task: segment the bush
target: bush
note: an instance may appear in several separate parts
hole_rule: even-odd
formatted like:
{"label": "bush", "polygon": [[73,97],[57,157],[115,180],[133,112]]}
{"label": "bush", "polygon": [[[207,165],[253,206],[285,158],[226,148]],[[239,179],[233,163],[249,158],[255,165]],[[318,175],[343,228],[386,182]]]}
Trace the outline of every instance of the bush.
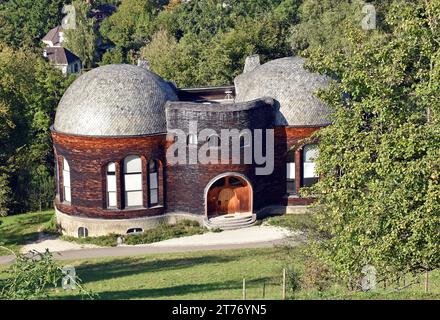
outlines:
{"label": "bush", "polygon": [[129,245],[146,244],[165,240],[180,237],[206,233],[206,229],[201,227],[199,223],[195,221],[188,220],[184,220],[174,225],[162,224],[157,227],[153,229],[148,230],[142,234],[132,235],[128,235],[126,238],[125,243]]}
{"label": "bush", "polygon": [[301,277],[301,287],[307,290],[316,290],[322,292],[326,290],[332,286],[334,282],[334,278],[329,269],[326,265],[319,261],[313,258],[307,258],[305,262],[303,275]]}
{"label": "bush", "polygon": [[[0,299],[10,300],[48,299],[48,293],[51,288],[56,288],[62,281],[65,276],[61,268],[57,266],[51,253],[47,250],[45,253],[31,252],[25,255],[18,255],[13,265],[6,271],[8,277],[0,282]],[[84,289],[81,285],[81,280],[75,276],[74,281],[82,297],[92,299],[96,297],[93,293]]]}

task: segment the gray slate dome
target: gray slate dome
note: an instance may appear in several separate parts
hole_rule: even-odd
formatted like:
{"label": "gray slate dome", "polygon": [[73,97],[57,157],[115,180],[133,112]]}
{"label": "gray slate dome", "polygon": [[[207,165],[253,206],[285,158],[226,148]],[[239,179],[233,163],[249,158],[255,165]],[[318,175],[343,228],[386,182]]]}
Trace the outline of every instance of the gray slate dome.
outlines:
{"label": "gray slate dome", "polygon": [[168,100],[173,101],[178,100],[177,96],[171,86],[157,75],[143,68],[131,65],[108,65],[91,70],[77,79],[67,90],[59,103],[55,118],[54,129],[59,132],[77,135],[104,136],[124,136],[153,134],[166,132],[165,104]]}
{"label": "gray slate dome", "polygon": [[251,70],[240,75],[235,79],[236,93],[236,102],[250,101],[258,98],[267,97],[273,98],[279,105],[279,110],[276,116],[275,125],[280,126],[318,126],[331,124],[328,117],[330,112],[327,106],[318,99],[314,94],[318,89],[325,88],[328,83],[328,78],[324,76],[310,72],[303,68],[305,59],[298,57],[288,57],[271,61],[262,65],[258,65]]}

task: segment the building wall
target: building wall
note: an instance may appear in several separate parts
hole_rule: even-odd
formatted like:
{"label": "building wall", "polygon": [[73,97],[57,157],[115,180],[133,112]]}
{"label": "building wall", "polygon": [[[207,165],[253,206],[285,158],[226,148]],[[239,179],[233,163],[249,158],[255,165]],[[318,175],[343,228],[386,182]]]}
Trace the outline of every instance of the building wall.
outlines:
{"label": "building wall", "polygon": [[[202,215],[206,215],[205,187],[218,176],[225,173],[238,174],[242,175],[248,179],[254,188],[254,210],[264,206],[265,202],[263,196],[266,192],[264,188],[265,182],[271,177],[255,176],[255,164],[232,164],[232,149],[230,149],[230,159],[229,164],[193,164],[189,165],[173,164],[168,164],[167,170],[168,210]],[[267,129],[272,127],[274,113],[273,100],[259,100],[243,104],[219,105],[220,104],[205,105],[192,103],[178,102],[167,105],[167,125],[169,131],[180,129],[186,133],[190,133],[190,122],[197,121],[198,132],[207,128],[215,130],[219,134],[222,129],[236,129],[240,131],[244,129]],[[198,141],[196,148],[200,148],[207,141]],[[170,137],[168,144],[172,143],[172,138]]]}
{"label": "building wall", "polygon": [[[123,219],[159,215],[165,213],[165,203],[166,191],[164,187],[164,169],[162,165],[159,171],[159,205],[148,209],[148,191],[144,189],[144,207],[125,210],[122,206],[122,193],[123,162],[126,157],[132,155],[142,156],[142,167],[143,184],[147,186],[147,163],[151,160],[157,160],[165,164],[165,153],[164,146],[166,139],[165,134],[159,135],[135,137],[92,137],[67,135],[53,131],[52,134],[56,158],[58,162],[60,180],[60,185],[63,185],[62,176],[62,161],[63,157],[69,162],[70,170],[72,202],[68,204],[64,202],[63,188],[60,188],[60,192],[55,202],[58,209],[65,213],[76,216],[110,219]],[[107,209],[106,176],[107,165],[112,162],[116,162],[117,174],[120,178],[118,185],[118,209]]]}

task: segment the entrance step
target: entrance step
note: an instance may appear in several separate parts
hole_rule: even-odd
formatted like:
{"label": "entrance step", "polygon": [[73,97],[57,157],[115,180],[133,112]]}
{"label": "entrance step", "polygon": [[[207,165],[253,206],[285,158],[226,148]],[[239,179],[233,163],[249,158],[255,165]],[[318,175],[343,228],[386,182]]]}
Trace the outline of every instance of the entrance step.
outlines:
{"label": "entrance step", "polygon": [[256,214],[240,215],[236,215],[225,215],[212,218],[208,219],[204,219],[204,226],[210,229],[232,230],[237,229],[249,227],[255,224],[256,220]]}

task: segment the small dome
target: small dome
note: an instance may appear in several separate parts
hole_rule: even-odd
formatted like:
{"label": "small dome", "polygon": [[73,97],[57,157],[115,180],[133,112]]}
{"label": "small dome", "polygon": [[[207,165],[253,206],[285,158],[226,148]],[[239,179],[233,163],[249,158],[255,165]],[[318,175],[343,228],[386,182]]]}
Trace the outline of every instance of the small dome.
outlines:
{"label": "small dome", "polygon": [[55,119],[54,130],[67,134],[97,136],[124,136],[153,134],[166,132],[165,102],[178,100],[177,96],[171,86],[157,75],[143,68],[131,65],[107,65],[92,70],[79,77],[67,90],[59,103]]}
{"label": "small dome", "polygon": [[324,76],[310,72],[303,68],[305,59],[298,57],[288,57],[271,61],[262,65],[254,67],[251,71],[246,72],[240,75],[235,79],[236,93],[236,102],[250,101],[258,98],[267,97],[273,98],[279,106],[275,121],[277,126],[318,126],[330,124],[329,117],[330,109],[313,94],[319,89],[324,88],[328,85],[328,78]]}

